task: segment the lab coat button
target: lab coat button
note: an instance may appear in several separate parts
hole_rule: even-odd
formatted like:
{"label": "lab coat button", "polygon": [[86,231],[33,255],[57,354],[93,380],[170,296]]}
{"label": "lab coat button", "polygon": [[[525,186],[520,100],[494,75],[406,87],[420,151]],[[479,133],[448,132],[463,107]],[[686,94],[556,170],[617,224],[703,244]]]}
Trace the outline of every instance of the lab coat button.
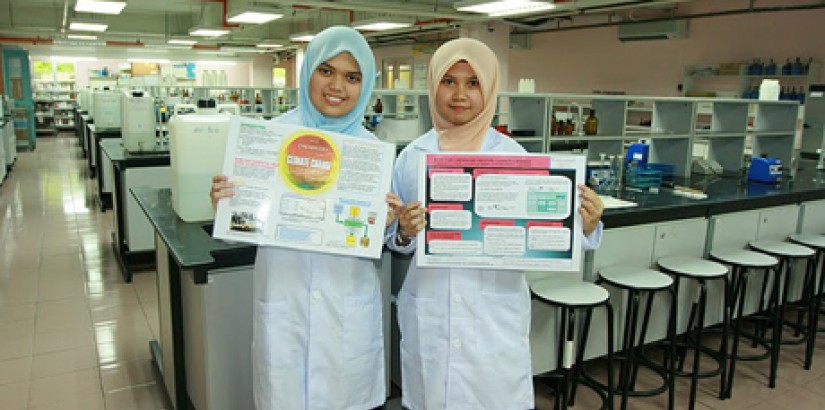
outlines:
{"label": "lab coat button", "polygon": [[321,298],[321,294],[320,291],[313,291],[312,294],[313,299],[318,300],[322,299]]}
{"label": "lab coat button", "polygon": [[452,343],[453,347],[457,349],[461,348],[461,341],[458,339],[453,339]]}
{"label": "lab coat button", "polygon": [[455,296],[454,294],[454,300],[456,303],[460,303],[462,302],[462,298],[460,294],[456,294]]}

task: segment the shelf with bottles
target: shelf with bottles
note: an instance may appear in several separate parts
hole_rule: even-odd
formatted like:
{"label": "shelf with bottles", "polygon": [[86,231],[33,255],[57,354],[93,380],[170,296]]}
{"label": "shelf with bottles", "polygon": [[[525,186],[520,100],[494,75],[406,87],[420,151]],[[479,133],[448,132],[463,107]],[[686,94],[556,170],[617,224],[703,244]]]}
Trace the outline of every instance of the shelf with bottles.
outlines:
{"label": "shelf with bottles", "polygon": [[771,60],[765,64],[757,59],[750,63],[731,63],[712,65],[689,66],[684,69],[683,90],[686,96],[707,97],[714,97],[718,96],[753,99],[758,99],[759,86],[764,79],[778,79],[782,90],[780,99],[787,100],[797,100],[804,104],[808,91],[808,86],[819,81],[821,68],[821,63],[812,59],[804,60],[796,57],[794,62],[789,59],[783,64],[776,63]]}

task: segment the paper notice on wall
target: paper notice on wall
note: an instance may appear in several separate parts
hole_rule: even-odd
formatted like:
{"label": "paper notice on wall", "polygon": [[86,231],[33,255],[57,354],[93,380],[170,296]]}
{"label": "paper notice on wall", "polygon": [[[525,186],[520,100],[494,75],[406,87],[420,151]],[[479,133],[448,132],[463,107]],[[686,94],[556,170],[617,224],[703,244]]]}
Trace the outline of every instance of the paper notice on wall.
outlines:
{"label": "paper notice on wall", "polygon": [[387,208],[385,197],[389,190],[396,146],[375,140],[355,137],[304,127],[233,116],[230,126],[223,172],[235,185],[234,196],[219,202],[213,236],[222,239],[351,256],[378,258],[382,250]]}

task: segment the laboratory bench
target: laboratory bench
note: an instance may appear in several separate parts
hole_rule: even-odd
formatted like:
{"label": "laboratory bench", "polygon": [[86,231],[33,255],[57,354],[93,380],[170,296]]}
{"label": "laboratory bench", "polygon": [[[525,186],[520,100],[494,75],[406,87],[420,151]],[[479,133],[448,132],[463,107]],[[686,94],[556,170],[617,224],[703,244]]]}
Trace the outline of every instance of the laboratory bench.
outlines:
{"label": "laboratory bench", "polygon": [[[252,335],[253,266],[256,253],[256,246],[213,239],[211,235],[212,221],[184,223],[172,209],[171,190],[141,186],[131,188],[131,193],[154,227],[160,332],[159,340],[150,341],[154,362],[160,372],[169,397],[176,409],[199,409],[253,408],[251,347]],[[385,252],[378,264],[385,300],[389,301],[390,285],[390,253]],[[385,303],[384,319],[385,339],[389,337],[389,303]],[[385,353],[389,362],[389,348]],[[389,373],[387,383],[389,393]]]}
{"label": "laboratory bench", "polygon": [[[159,341],[153,343],[157,364],[162,373],[167,390],[177,409],[188,400],[198,409],[218,408],[230,398],[235,407],[251,407],[251,357],[252,267],[255,255],[255,246],[216,240],[210,237],[211,223],[185,223],[172,211],[170,190],[135,187],[130,190],[154,226],[155,233],[161,330]],[[576,275],[593,282],[600,267],[618,264],[651,268],[658,257],[665,255],[703,256],[714,246],[745,247],[748,241],[759,238],[782,239],[794,232],[825,232],[825,174],[803,160],[795,178],[774,186],[751,184],[737,178],[703,178],[679,181],[685,185],[706,191],[709,198],[698,200],[678,196],[666,189],[651,193],[623,190],[617,197],[637,203],[635,207],[606,210],[603,217],[605,229],[600,249],[586,252],[582,273],[532,272],[527,275],[528,281],[547,277]],[[386,251],[379,270],[391,272],[382,276],[391,278],[382,287],[385,293],[385,339],[389,370],[393,382],[400,385],[397,346],[398,334],[390,301],[400,287],[411,259],[408,255],[390,255]],[[534,374],[555,369],[556,311],[535,301],[532,307],[531,344]],[[603,356],[606,333],[605,317],[595,313],[586,358]],[[657,298],[648,336],[648,341],[662,339],[665,335],[668,304]],[[719,321],[723,298],[718,288],[709,291],[708,326]],[[683,285],[679,294],[679,331],[684,332],[687,320],[685,313],[695,288]],[[618,321],[623,321],[623,297],[617,289],[609,289]]]}
{"label": "laboratory bench", "polygon": [[[139,153],[131,153],[125,150],[121,138],[107,138],[101,140],[99,144],[103,160],[98,180],[107,178],[111,180],[111,190],[110,195],[114,220],[113,227],[112,244],[125,281],[131,282],[134,270],[153,267],[155,263],[154,228],[133,197],[129,192],[130,188],[138,186],[148,186],[156,188],[169,188],[171,184],[170,155],[168,151],[159,151]],[[106,195],[102,190],[102,184],[98,184],[98,195]]]}

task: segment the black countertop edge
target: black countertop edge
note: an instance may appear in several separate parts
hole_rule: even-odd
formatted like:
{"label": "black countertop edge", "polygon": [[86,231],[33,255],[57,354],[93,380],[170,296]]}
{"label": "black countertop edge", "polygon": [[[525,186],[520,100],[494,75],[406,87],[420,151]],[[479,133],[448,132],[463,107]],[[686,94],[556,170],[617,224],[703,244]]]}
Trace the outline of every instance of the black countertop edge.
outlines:
{"label": "black countertop edge", "polygon": [[256,245],[241,243],[232,243],[212,238],[208,231],[211,221],[193,222],[185,222],[178,217],[172,206],[170,189],[158,189],[145,186],[131,188],[131,192],[161,238],[169,249],[174,261],[184,270],[194,270],[196,283],[205,283],[207,272],[216,269],[254,264]]}
{"label": "black countertop edge", "polygon": [[122,139],[118,138],[101,139],[101,148],[117,169],[122,171],[127,168],[133,167],[152,166],[161,166],[170,165],[170,155],[168,151],[161,151],[138,153],[132,153],[128,152],[123,148]]}

